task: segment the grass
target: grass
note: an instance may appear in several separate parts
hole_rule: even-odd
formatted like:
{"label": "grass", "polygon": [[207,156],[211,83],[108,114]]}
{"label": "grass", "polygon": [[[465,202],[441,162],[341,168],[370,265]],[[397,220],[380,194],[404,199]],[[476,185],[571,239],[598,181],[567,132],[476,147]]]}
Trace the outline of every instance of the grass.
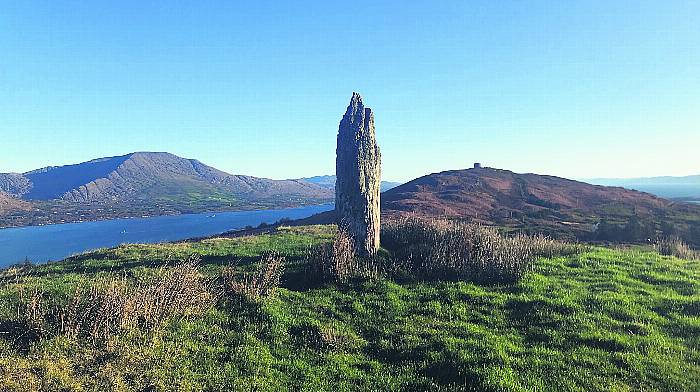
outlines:
{"label": "grass", "polygon": [[[285,229],[270,235],[162,245],[129,245],[79,256],[68,261],[3,273],[0,289],[0,390],[213,390],[333,390],[610,391],[698,391],[700,387],[700,263],[637,248],[627,249],[594,248],[576,255],[538,259],[516,284],[486,285],[461,281],[398,281],[383,278],[352,279],[336,284],[307,284],[305,277],[305,257],[310,247],[334,238],[334,227],[317,226]],[[200,255],[199,271],[205,279],[215,279],[225,270],[245,276],[258,273],[259,260],[272,252],[286,259],[280,288],[267,296],[235,301],[224,295],[202,313],[175,314],[158,328],[128,328],[98,346],[83,338],[59,333],[42,336],[23,335],[15,328],[18,291],[40,290],[49,298],[69,297],[77,285],[118,277],[138,287],[193,254]]]}

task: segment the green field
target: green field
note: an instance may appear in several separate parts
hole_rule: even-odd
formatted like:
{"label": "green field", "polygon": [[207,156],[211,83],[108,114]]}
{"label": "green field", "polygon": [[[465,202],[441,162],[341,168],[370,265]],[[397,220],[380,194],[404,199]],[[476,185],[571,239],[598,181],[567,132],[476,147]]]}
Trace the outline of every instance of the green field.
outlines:
{"label": "green field", "polygon": [[[579,255],[549,259],[540,258],[522,280],[512,285],[492,286],[461,281],[434,281],[358,279],[345,284],[313,284],[305,272],[305,257],[310,245],[329,240],[335,235],[333,226],[284,228],[275,234],[162,245],[128,245],[79,256],[63,262],[4,271],[0,285],[0,390],[133,390],[137,391],[320,390],[620,391],[700,391],[700,262],[667,257],[641,248],[614,249],[596,248]],[[266,298],[250,299],[221,295],[209,307],[169,318],[150,327],[127,328],[103,339],[67,335],[49,327],[61,324],[57,313],[45,312],[47,329],[28,332],[26,299],[37,292],[49,305],[60,309],[80,285],[117,279],[133,286],[166,272],[171,265],[194,254],[201,255],[199,269],[214,285],[229,264],[239,273],[254,271],[260,256],[271,251],[284,255],[287,261],[281,288]]]}

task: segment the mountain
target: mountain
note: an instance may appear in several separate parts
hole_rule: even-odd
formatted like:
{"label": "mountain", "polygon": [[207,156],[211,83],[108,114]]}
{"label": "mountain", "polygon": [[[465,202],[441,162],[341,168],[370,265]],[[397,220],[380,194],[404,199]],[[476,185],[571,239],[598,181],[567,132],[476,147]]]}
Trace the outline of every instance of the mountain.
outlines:
{"label": "mountain", "polygon": [[639,241],[658,235],[679,235],[700,246],[700,206],[670,201],[650,194],[617,187],[599,186],[552,176],[514,173],[510,171],[490,168],[476,168],[472,169],[447,171],[424,176],[392,189],[382,194],[382,213],[391,216],[413,213],[421,215],[464,219],[507,228],[518,228],[526,231],[545,233],[553,236],[586,239]]}
{"label": "mountain", "polygon": [[327,189],[335,190],[335,183],[336,179],[335,175],[322,175],[320,176],[315,176],[311,177],[301,178],[299,180],[315,184]]}
{"label": "mountain", "polygon": [[169,153],[155,152],[137,152],[121,156],[102,158],[72,165],[48,167],[20,174],[16,173],[0,174],[0,189],[16,199],[30,201],[40,209],[32,223],[50,223],[77,220],[102,219],[120,216],[156,215],[210,211],[286,207],[333,201],[333,192],[320,186],[301,180],[276,180],[229,174],[204,164],[198,160],[182,158]]}
{"label": "mountain", "polygon": [[[318,176],[303,178],[299,179],[299,180],[315,184],[320,186],[324,188],[334,190],[335,188],[335,182],[336,178],[335,175],[321,175],[323,176]],[[398,182],[385,181],[381,181],[380,186],[381,193],[402,184]]]}
{"label": "mountain", "polygon": [[602,178],[583,180],[586,182],[593,184],[611,186],[618,186],[650,193],[667,198],[695,200],[700,200],[700,175],[690,175],[692,176],[675,177],[669,176],[638,178]]}
{"label": "mountain", "polygon": [[203,196],[233,196],[237,199],[253,200],[283,198],[290,199],[329,199],[333,196],[325,189],[299,180],[273,180],[240,175],[232,175],[213,168],[193,159],[186,159],[167,153],[139,152],[122,156],[98,159],[79,164],[45,168],[21,174],[8,174],[0,175],[0,186],[7,192],[17,197],[28,200],[51,200],[58,199],[74,202],[97,202],[130,201],[134,199],[171,199],[179,197],[189,197],[193,192]]}

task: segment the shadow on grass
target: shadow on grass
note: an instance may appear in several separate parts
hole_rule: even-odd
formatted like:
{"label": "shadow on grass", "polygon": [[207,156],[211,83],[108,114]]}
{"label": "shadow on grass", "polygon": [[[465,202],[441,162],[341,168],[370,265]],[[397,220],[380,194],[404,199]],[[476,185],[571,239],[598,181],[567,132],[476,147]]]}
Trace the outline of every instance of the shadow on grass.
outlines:
{"label": "shadow on grass", "polygon": [[32,343],[37,342],[40,338],[40,334],[34,329],[27,324],[23,322],[15,320],[0,320],[0,338],[8,342],[12,348],[13,348],[19,353],[24,355],[28,354]]}
{"label": "shadow on grass", "polygon": [[[60,264],[56,269],[47,267],[52,267],[52,265],[43,265],[27,270],[23,275],[38,278],[52,276],[70,274],[78,274],[91,275],[103,273],[116,273],[141,267],[144,268],[156,268],[172,266],[184,260],[181,258],[145,259],[125,259],[113,258],[108,256],[94,257],[70,258],[63,261],[51,263]],[[199,263],[200,267],[213,266],[248,266],[257,263],[260,259],[259,257],[245,256],[202,256]],[[90,261],[105,262],[94,265],[84,265]],[[191,255],[198,255],[194,253]]]}

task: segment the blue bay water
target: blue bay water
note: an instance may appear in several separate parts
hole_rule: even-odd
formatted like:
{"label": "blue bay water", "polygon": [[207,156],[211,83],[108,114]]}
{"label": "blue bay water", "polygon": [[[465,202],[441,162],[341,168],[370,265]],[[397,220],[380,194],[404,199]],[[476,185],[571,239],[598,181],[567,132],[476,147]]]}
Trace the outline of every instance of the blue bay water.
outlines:
{"label": "blue bay water", "polygon": [[262,223],[273,223],[283,218],[296,219],[304,218],[320,212],[332,210],[335,206],[332,203],[288,209],[192,214],[144,218],[124,219],[15,228],[0,229],[0,268],[28,259],[38,263],[63,259],[72,255],[99,248],[112,247],[125,243],[154,243],[181,240],[196,237],[213,235]]}
{"label": "blue bay water", "polygon": [[696,184],[632,184],[628,185],[623,185],[625,188],[632,189],[653,194],[663,198],[691,198],[700,197],[700,185]]}

